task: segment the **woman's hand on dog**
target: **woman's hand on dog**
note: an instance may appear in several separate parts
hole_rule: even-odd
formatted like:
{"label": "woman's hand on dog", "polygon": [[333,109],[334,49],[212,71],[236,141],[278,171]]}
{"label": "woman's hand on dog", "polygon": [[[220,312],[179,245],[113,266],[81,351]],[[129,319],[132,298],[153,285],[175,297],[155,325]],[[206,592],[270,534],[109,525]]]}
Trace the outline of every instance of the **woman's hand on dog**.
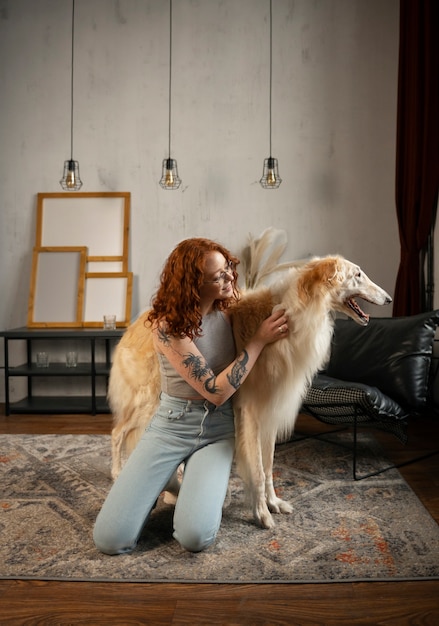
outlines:
{"label": "woman's hand on dog", "polygon": [[255,334],[254,339],[258,341],[258,340],[265,345],[276,342],[280,339],[287,337],[289,333],[288,322],[288,318],[285,313],[285,309],[279,309],[274,311],[271,315],[262,322]]}

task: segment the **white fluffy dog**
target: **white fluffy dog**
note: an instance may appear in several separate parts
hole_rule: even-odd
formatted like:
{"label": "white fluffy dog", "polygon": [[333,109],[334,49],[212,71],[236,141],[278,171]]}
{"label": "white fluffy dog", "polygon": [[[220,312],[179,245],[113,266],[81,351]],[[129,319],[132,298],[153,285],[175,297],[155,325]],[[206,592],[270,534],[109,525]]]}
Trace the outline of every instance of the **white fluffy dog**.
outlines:
{"label": "white fluffy dog", "polygon": [[[314,259],[290,268],[269,286],[262,286],[248,290],[232,308],[233,327],[238,351],[243,347],[262,321],[277,307],[285,308],[289,318],[289,334],[287,338],[266,346],[249,375],[234,397],[236,436],[236,458],[238,471],[250,492],[254,517],[260,526],[270,529],[274,524],[271,513],[291,513],[291,505],[276,496],[273,485],[272,474],[275,443],[278,436],[284,439],[292,433],[297,415],[308,386],[314,376],[324,365],[328,358],[333,331],[334,319],[332,312],[343,312],[361,325],[367,325],[368,317],[357,304],[355,298],[361,298],[378,306],[391,303],[391,296],[370,280],[358,266],[338,255]],[[118,475],[124,459],[130,454],[156,409],[160,390],[160,382],[158,360],[153,348],[151,331],[145,321],[148,313],[144,313],[129,327],[116,348],[110,378],[108,396],[114,419],[112,435],[112,478]],[[166,489],[175,494],[178,490],[178,481],[176,477]]]}

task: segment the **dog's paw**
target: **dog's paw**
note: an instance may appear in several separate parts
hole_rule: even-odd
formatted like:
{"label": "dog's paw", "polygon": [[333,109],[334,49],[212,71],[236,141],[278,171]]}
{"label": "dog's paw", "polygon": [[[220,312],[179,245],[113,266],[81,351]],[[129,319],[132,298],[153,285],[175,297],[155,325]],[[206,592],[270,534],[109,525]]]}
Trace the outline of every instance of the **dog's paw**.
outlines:
{"label": "dog's paw", "polygon": [[111,470],[111,477],[113,482],[115,481],[120,473],[120,468],[115,468],[114,466]]}
{"label": "dog's paw", "polygon": [[283,500],[281,500],[279,504],[279,508],[281,513],[285,514],[289,514],[293,513],[293,506],[287,502]]}
{"label": "dog's paw", "polygon": [[255,520],[262,528],[269,529],[274,528],[275,524],[274,520],[268,508],[265,503],[263,505],[256,507],[254,514]]}
{"label": "dog's paw", "polygon": [[287,502],[281,499],[276,497],[273,501],[268,501],[268,507],[271,512],[277,514],[281,513],[286,514],[291,514],[293,511],[293,507]]}

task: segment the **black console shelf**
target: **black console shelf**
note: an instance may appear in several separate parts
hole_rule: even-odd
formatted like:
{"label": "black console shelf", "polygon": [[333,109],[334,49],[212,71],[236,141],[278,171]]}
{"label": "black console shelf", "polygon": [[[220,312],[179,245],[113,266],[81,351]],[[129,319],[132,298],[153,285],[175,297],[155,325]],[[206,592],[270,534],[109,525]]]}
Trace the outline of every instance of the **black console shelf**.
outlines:
{"label": "black console shelf", "polygon": [[[97,395],[96,382],[98,377],[103,377],[107,382],[111,366],[111,349],[124,333],[124,329],[109,330],[99,329],[35,328],[23,327],[0,332],[0,336],[4,338],[5,386],[5,411],[7,416],[13,413],[28,414],[73,414],[86,413],[94,415],[98,413],[108,413],[109,409],[105,395]],[[36,367],[35,355],[38,350],[38,341],[47,343],[73,340],[88,344],[89,361],[79,362],[77,366],[68,368],[64,363],[54,363],[45,368]],[[79,377],[88,379],[91,388],[87,395],[43,396],[33,394],[33,380],[38,377],[43,377],[53,381],[53,385],[59,385],[60,378],[67,377],[74,378]],[[25,377],[27,381],[27,396],[18,401],[10,402],[10,380],[14,377]],[[10,365],[10,341],[24,341],[26,345],[26,362],[15,366]],[[100,343],[104,347],[105,357],[103,361],[96,361],[97,347]]]}

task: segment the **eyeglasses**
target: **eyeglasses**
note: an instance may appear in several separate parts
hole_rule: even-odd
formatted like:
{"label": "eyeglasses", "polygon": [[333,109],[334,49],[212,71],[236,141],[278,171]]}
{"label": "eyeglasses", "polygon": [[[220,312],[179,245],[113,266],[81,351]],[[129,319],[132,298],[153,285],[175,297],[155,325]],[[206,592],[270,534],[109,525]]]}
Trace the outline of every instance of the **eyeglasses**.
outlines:
{"label": "eyeglasses", "polygon": [[203,280],[204,284],[215,284],[224,283],[227,278],[231,282],[234,278],[234,272],[235,266],[233,262],[229,261],[227,265],[227,269],[222,271],[221,272],[216,280],[204,281]]}

